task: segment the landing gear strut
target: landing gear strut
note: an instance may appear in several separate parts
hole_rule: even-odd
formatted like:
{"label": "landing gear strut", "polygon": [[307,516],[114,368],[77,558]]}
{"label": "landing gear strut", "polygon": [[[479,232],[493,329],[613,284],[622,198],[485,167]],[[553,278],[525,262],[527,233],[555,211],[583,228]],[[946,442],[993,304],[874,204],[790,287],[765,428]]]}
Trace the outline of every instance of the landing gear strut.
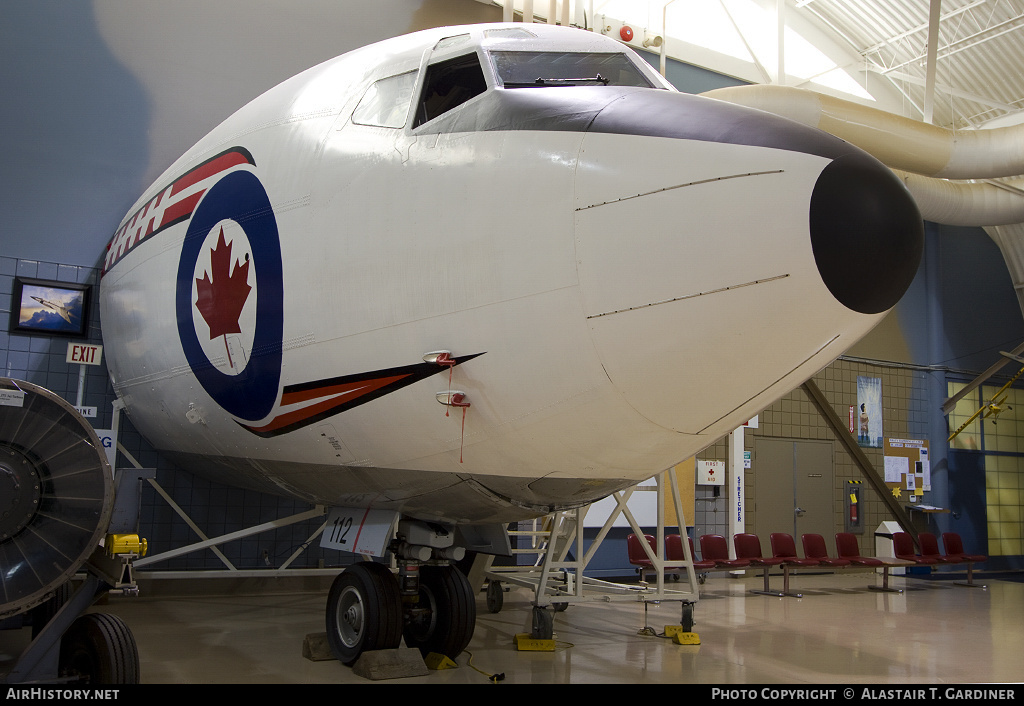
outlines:
{"label": "landing gear strut", "polygon": [[476,616],[475,595],[466,577],[455,566],[425,566],[421,568],[417,603],[407,611],[407,621],[403,632],[407,646],[419,648],[424,657],[433,652],[454,659],[465,649],[473,635]]}

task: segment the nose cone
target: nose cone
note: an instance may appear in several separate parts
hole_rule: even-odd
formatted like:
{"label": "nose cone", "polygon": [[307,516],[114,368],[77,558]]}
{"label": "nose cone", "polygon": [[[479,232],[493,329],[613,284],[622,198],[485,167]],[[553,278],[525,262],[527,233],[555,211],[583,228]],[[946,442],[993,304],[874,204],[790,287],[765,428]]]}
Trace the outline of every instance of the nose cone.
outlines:
{"label": "nose cone", "polygon": [[821,173],[812,192],[809,214],[809,224],[814,258],[823,281],[835,298],[851,310],[866,314],[877,314],[894,306],[909,286],[916,273],[923,249],[923,221],[915,203],[901,181],[889,170],[869,156],[859,153],[851,153],[834,159]]}
{"label": "nose cone", "polygon": [[604,372],[627,404],[653,424],[676,432],[717,438],[814,374],[869,331],[905,291],[916,273],[923,246],[923,222],[912,199],[900,180],[878,161],[838,138],[783,118],[729,104],[669,92],[637,91],[607,105],[592,121],[580,148],[576,173],[575,250],[583,311]]}

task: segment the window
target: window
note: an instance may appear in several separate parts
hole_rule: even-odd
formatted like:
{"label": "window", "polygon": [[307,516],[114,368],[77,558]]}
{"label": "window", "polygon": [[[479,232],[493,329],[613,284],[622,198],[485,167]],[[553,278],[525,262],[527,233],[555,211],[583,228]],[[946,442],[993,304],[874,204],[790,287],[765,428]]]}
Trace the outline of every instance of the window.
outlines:
{"label": "window", "polygon": [[416,118],[413,127],[417,127],[453,109],[485,91],[487,86],[483,71],[475,53],[433,64],[427,68],[423,91],[417,109]]}
{"label": "window", "polygon": [[416,70],[379,80],[370,86],[353,112],[352,121],[358,124],[383,127],[398,128],[405,126],[417,74]]}
{"label": "window", "polygon": [[[958,430],[950,445],[950,471],[958,473],[976,469],[984,471],[985,503],[988,546],[986,553],[991,556],[1012,556],[1024,554],[1024,388],[998,388],[993,385],[983,385],[959,401],[948,417],[950,430]],[[962,390],[965,384],[949,381],[947,391],[950,397]],[[957,453],[981,458],[959,460]]]}
{"label": "window", "polygon": [[496,73],[506,88],[585,85],[603,85],[652,87],[651,83],[623,53],[512,52],[497,51],[491,53]]}

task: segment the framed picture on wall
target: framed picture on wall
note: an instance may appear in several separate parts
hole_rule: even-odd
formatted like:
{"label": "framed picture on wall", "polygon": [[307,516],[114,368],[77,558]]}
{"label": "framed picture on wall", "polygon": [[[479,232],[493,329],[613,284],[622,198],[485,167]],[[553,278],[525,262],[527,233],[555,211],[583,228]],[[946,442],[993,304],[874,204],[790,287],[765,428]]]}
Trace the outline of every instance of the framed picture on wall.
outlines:
{"label": "framed picture on wall", "polygon": [[35,279],[15,277],[11,302],[10,332],[17,333],[85,337],[88,330],[88,317],[91,289],[90,285]]}

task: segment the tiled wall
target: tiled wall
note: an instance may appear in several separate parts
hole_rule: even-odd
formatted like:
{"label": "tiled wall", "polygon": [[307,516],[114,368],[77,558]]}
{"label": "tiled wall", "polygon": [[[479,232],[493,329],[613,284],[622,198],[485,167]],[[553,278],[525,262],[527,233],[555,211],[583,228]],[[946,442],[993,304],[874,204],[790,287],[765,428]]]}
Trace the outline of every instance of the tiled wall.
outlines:
{"label": "tiled wall", "polygon": [[[926,373],[906,367],[889,367],[871,363],[840,359],[812,378],[840,417],[845,420],[850,406],[857,403],[857,376],[873,377],[882,379],[884,429],[887,437],[928,439],[928,411],[942,403],[928,400]],[[757,428],[746,430],[744,436],[745,448],[751,452],[758,437],[833,441],[835,437],[801,387],[760,413]],[[723,491],[721,498],[713,498],[709,486],[697,486],[694,535],[713,533],[728,536],[727,506]],[[861,486],[861,512],[865,533],[859,537],[862,553],[873,554],[875,550],[873,531],[881,521],[889,519],[889,514],[883,501],[867,483]],[[834,481],[835,532],[843,531],[843,497],[850,481],[863,481],[863,476],[850,457],[836,442]],[[756,514],[754,500],[759,482],[773,483],[779,481],[751,470],[744,477],[746,531],[753,532]],[[707,447],[698,457],[707,460],[728,460],[727,439]],[[884,465],[882,449],[864,448],[865,454],[880,474]]]}
{"label": "tiled wall", "polygon": [[[68,339],[62,337],[36,336],[8,333],[8,323],[12,306],[12,290],[15,277],[45,279],[92,285],[98,283],[98,272],[95,268],[61,265],[54,263],[18,259],[0,256],[0,318],[3,324],[0,333],[0,366],[3,376],[24,380],[49,389],[74,404],[79,384],[79,366],[65,363]],[[107,373],[103,366],[86,366],[85,392],[88,398],[94,400],[105,393],[107,386]],[[89,342],[99,343],[98,304],[94,290],[91,302]],[[110,422],[110,403],[101,408],[106,413],[105,424]],[[92,421],[95,426],[102,427],[104,421],[102,417]],[[99,406],[96,402],[86,402],[82,403]]]}
{"label": "tiled wall", "polygon": [[[100,279],[98,269],[0,256],[0,318],[3,322],[0,338],[0,372],[2,376],[27,381],[46,388],[75,405],[77,397],[80,367],[87,369],[82,406],[97,407],[97,417],[87,420],[97,429],[112,428],[114,396],[105,366],[82,366],[65,362],[68,342],[68,338],[9,333],[7,324],[12,306],[11,293],[15,276],[97,285]],[[157,469],[156,481],[208,537],[214,537],[308,510],[308,504],[217,484],[176,469],[148,445],[125,415],[120,415],[120,444],[143,467]],[[317,518],[239,540],[219,547],[235,568],[246,569],[279,566],[304,544],[323,521]],[[147,482],[143,484],[140,535],[149,541],[150,556],[201,540],[199,536]],[[183,570],[227,568],[209,549],[148,566],[147,570]],[[291,566],[296,567],[334,566],[351,564],[352,556],[320,549],[318,536]],[[101,343],[98,292],[93,288],[88,343]],[[123,454],[118,459],[119,467],[132,465]]]}
{"label": "tiled wall", "polygon": [[[957,460],[968,464],[960,473],[984,476],[987,540],[987,549],[983,552],[990,557],[1024,557],[1024,389],[1008,389],[992,384],[981,386],[965,395],[950,414],[950,428],[958,431],[950,445],[958,451]],[[998,400],[996,408],[988,407],[980,418],[976,412],[991,400]],[[952,396],[964,387],[963,383],[949,385],[948,394]]]}

